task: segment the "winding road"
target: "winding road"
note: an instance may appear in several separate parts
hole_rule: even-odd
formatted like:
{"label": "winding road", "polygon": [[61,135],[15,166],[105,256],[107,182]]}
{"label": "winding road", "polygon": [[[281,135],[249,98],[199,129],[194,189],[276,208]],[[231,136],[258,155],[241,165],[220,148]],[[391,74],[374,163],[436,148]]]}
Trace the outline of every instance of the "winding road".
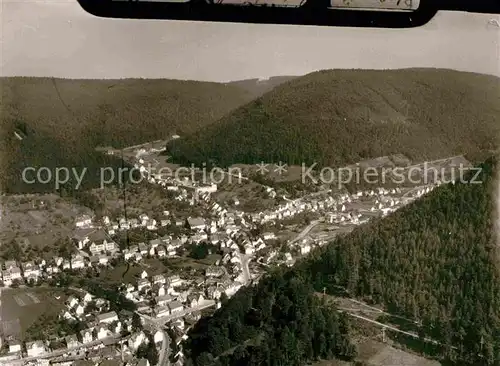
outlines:
{"label": "winding road", "polygon": [[162,329],[163,336],[162,345],[159,356],[158,360],[158,366],[169,366],[170,362],[169,361],[169,351],[170,351],[168,343],[169,338],[168,335],[165,330]]}
{"label": "winding road", "polygon": [[320,223],[320,221],[318,220],[313,220],[315,221],[311,221],[309,225],[302,230],[296,237],[289,242],[288,241],[288,245],[291,245],[303,239],[314,227]]}

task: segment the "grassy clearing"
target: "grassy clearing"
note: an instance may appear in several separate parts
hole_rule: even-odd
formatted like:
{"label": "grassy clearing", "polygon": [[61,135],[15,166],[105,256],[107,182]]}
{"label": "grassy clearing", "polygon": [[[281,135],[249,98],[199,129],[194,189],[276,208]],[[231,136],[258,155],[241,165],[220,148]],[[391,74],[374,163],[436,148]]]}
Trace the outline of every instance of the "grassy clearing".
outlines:
{"label": "grassy clearing", "polygon": [[62,290],[50,288],[20,288],[18,289],[3,289],[1,297],[2,301],[1,312],[2,323],[5,336],[10,336],[22,340],[28,338],[27,329],[42,316],[49,318],[57,317],[64,306],[67,296]]}

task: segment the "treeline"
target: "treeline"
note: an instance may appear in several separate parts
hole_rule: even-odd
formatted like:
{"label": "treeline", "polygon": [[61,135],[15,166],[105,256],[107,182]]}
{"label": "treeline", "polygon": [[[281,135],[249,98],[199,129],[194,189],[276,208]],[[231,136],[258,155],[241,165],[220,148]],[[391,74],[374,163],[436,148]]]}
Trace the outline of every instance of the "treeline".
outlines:
{"label": "treeline", "polygon": [[227,115],[217,122],[185,138],[173,141],[167,147],[175,162],[185,164],[211,163],[223,167],[236,163],[257,164],[262,161],[272,164],[281,161],[290,165],[313,164],[332,167],[345,166],[365,159],[402,153],[414,161],[425,161],[465,153],[474,153],[484,150],[496,149],[500,130],[498,119],[500,112],[498,93],[500,79],[496,77],[441,69],[406,69],[402,70],[329,70],[315,72],[283,84],[259,98]]}
{"label": "treeline", "polygon": [[[419,324],[414,330],[422,337],[428,337],[442,343],[442,347],[420,347],[420,351],[455,365],[500,365],[500,282],[494,211],[495,202],[497,159],[490,159],[481,166],[480,184],[464,183],[443,186],[389,216],[358,228],[349,235],[340,237],[328,245],[317,250],[289,270],[273,273],[253,288],[246,288],[238,293],[211,318],[202,320],[191,332],[186,348],[196,365],[235,364],[290,365],[320,357],[352,356],[354,352],[347,335],[345,321],[331,308],[325,314],[323,305],[311,295],[314,291],[337,295],[342,288],[350,296],[361,299],[369,303],[383,305],[390,313],[408,318]],[[324,340],[331,336],[337,341],[325,345]],[[328,355],[314,347],[333,352]],[[259,343],[252,343],[260,337],[264,340]]]}
{"label": "treeline", "polygon": [[209,318],[202,318],[190,332],[185,348],[188,359],[187,365],[256,365],[276,365],[299,366],[313,360],[339,358],[352,361],[356,354],[356,350],[350,339],[349,321],[346,317],[315,295],[312,286],[299,277],[293,279],[280,270],[263,280],[256,287],[246,287],[237,293]]}

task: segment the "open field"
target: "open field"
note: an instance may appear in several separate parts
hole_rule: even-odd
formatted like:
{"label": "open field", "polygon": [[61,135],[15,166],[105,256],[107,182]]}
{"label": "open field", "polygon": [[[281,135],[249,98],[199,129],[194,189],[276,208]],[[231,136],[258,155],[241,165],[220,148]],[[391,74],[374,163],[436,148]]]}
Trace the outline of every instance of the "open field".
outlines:
{"label": "open field", "polygon": [[[50,316],[59,314],[60,310],[64,307],[64,303],[66,296],[59,290],[44,288],[21,288],[17,289],[2,289],[1,296],[0,316],[2,328],[2,332],[7,339],[11,338],[23,340],[26,336],[27,329],[42,315]],[[58,300],[55,296],[59,297]]]}
{"label": "open field", "polygon": [[[370,366],[437,366],[441,365],[437,361],[429,360],[393,347],[385,343],[369,340],[367,340],[358,345],[358,356],[355,362],[359,362],[363,365]],[[355,366],[356,363],[334,360],[323,360],[312,364],[312,366]]]}
{"label": "open field", "polygon": [[2,213],[0,241],[7,242],[13,239],[23,239],[23,243],[27,245],[39,248],[53,244],[61,237],[67,237],[73,229],[76,217],[83,214],[92,214],[90,210],[82,206],[78,206],[64,200],[58,196],[53,194],[48,194],[44,195],[14,195],[1,197]]}

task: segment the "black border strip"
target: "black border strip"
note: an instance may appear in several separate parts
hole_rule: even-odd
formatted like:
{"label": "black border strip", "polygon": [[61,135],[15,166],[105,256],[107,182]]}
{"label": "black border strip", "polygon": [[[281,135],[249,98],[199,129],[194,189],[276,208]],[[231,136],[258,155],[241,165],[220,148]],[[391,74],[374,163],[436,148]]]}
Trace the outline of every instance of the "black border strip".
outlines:
{"label": "black border strip", "polygon": [[303,6],[297,8],[250,6],[244,6],[225,4],[208,4],[203,0],[193,0],[187,3],[182,3],[99,0],[77,0],[83,9],[89,13],[99,17],[137,19],[154,19],[243,23],[307,25],[398,28],[409,28],[421,26],[425,24],[434,17],[438,10],[465,10],[464,3],[468,2],[468,7],[472,8],[472,12],[491,13],[499,13],[500,0],[422,0],[418,10],[410,12],[386,12],[334,9],[328,9],[329,0],[307,0]]}

